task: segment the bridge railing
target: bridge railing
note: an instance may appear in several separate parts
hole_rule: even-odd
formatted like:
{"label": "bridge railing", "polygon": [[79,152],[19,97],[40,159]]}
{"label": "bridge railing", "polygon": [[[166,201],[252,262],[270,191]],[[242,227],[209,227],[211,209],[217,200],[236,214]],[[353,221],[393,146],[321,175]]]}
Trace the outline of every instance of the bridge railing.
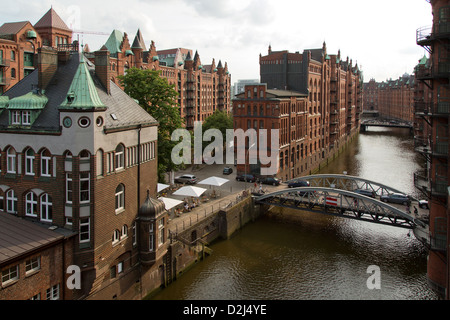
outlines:
{"label": "bridge railing", "polygon": [[316,212],[382,224],[386,224],[406,228],[414,228],[418,225],[425,226],[423,222],[415,218],[410,214],[382,201],[352,192],[338,189],[311,187],[298,187],[300,188],[287,189],[261,196],[255,198],[256,203]]}
{"label": "bridge railing", "polygon": [[[317,175],[311,175],[292,179],[286,182],[287,183],[300,180],[304,181],[308,181],[311,187],[319,187],[332,188],[350,191],[353,191],[357,189],[368,189],[374,191],[378,196],[385,195],[393,193],[399,193],[406,194],[399,190],[381,183],[355,176],[348,175],[328,174],[319,174]],[[413,200],[417,200],[414,196],[410,196]]]}

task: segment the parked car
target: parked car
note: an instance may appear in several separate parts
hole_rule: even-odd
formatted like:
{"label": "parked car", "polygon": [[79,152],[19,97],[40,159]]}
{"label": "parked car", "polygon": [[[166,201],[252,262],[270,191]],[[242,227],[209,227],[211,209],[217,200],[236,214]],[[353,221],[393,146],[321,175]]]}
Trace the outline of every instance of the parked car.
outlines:
{"label": "parked car", "polygon": [[390,193],[392,194],[384,195],[383,195],[380,197],[381,201],[395,203],[397,203],[405,205],[410,205],[411,203],[411,202],[410,198],[406,195],[399,193]]}
{"label": "parked car", "polygon": [[419,200],[419,207],[423,209],[429,209],[429,205],[427,200]]}
{"label": "parked car", "polygon": [[267,178],[262,178],[260,181],[261,183],[266,184],[277,186],[280,185],[281,182],[280,179],[273,177],[265,177]]}
{"label": "parked car", "polygon": [[226,175],[228,175],[232,173],[233,171],[234,170],[230,167],[225,167],[223,170],[223,174]]}
{"label": "parked car", "polygon": [[254,182],[256,181],[256,177],[250,174],[243,174],[241,175],[237,175],[236,178],[237,181],[241,181]]}
{"label": "parked car", "polygon": [[291,181],[288,185],[289,188],[304,187],[309,187],[310,185],[308,181],[302,180],[297,180],[295,181]]}
{"label": "parked car", "polygon": [[370,189],[355,189],[353,192],[370,197],[375,198],[376,198],[376,194],[375,191],[374,191]]}
{"label": "parked car", "polygon": [[174,181],[177,183],[188,184],[195,184],[199,181],[198,180],[195,175],[188,174],[184,174],[184,175],[177,177],[176,177]]}

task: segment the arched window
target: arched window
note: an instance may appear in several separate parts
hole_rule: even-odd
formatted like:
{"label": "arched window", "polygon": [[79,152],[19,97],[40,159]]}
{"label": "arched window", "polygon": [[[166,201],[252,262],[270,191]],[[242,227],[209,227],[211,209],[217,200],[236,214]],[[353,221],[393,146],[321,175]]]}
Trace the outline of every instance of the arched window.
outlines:
{"label": "arched window", "polygon": [[102,176],[104,171],[103,168],[103,150],[100,149],[97,151],[96,158],[97,163],[96,168],[96,172],[97,176]]}
{"label": "arched window", "polygon": [[9,213],[17,213],[17,198],[15,194],[14,190],[10,189],[6,194],[6,211]]}
{"label": "arched window", "polygon": [[120,211],[124,210],[124,193],[125,189],[123,184],[121,184],[117,186],[115,193],[115,209],[116,213],[120,212]]}
{"label": "arched window", "polygon": [[120,239],[120,232],[117,228],[116,231],[115,229],[112,237],[112,242],[113,244],[117,243]]}
{"label": "arched window", "polygon": [[34,151],[30,148],[28,148],[25,153],[25,174],[28,175],[34,175],[34,163],[35,155]]}
{"label": "arched window", "polygon": [[115,152],[115,169],[122,169],[124,166],[124,146],[121,144],[120,144],[116,147]]}
{"label": "arched window", "polygon": [[7,151],[7,173],[16,173],[16,152],[14,148],[13,147],[9,147]]}
{"label": "arched window", "polygon": [[122,233],[120,239],[123,239],[127,237],[128,235],[128,227],[126,224],[122,226]]}
{"label": "arched window", "polygon": [[40,205],[40,209],[41,221],[52,222],[52,199],[50,195],[46,194],[45,194],[41,196]]}
{"label": "arched window", "polygon": [[44,149],[41,153],[41,176],[47,177],[51,176],[51,155],[48,149]]}
{"label": "arched window", "polygon": [[36,195],[32,192],[30,192],[26,194],[25,205],[25,212],[26,216],[37,217],[37,199]]}

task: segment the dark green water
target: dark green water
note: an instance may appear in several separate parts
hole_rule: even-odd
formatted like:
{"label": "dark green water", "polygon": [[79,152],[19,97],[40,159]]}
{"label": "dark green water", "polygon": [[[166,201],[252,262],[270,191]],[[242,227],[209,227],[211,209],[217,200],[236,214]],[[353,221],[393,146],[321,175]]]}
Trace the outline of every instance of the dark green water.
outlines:
{"label": "dark green water", "polygon": [[[310,213],[305,213],[298,223],[278,221],[267,218],[262,218],[248,225],[227,241],[221,241],[212,245],[213,255],[198,264],[151,299],[158,300],[196,299],[210,300],[271,299],[282,300],[343,299],[355,300],[359,299],[396,300],[437,299],[436,295],[427,287],[426,272],[427,252],[420,242],[405,229]],[[377,128],[361,135],[334,161],[319,173],[347,173],[386,184],[408,193],[414,193],[413,174],[422,164],[420,156],[414,153],[413,142],[407,130],[401,129],[390,130]],[[372,264],[379,267],[381,288],[371,290],[366,286],[370,274],[366,271]]]}

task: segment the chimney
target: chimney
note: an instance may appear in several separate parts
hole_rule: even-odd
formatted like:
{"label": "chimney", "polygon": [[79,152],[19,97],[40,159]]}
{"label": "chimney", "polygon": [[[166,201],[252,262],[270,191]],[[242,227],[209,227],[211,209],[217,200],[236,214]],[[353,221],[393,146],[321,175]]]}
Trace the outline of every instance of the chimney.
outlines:
{"label": "chimney", "polygon": [[38,49],[38,61],[37,65],[38,71],[38,88],[41,90],[45,90],[49,84],[56,72],[58,67],[58,54],[56,50],[52,48],[48,47],[42,47]]}
{"label": "chimney", "polygon": [[110,54],[108,50],[107,50],[105,46],[103,46],[100,50],[95,52],[95,71],[96,75],[106,90],[107,93],[110,94],[110,81],[111,77],[110,66]]}

